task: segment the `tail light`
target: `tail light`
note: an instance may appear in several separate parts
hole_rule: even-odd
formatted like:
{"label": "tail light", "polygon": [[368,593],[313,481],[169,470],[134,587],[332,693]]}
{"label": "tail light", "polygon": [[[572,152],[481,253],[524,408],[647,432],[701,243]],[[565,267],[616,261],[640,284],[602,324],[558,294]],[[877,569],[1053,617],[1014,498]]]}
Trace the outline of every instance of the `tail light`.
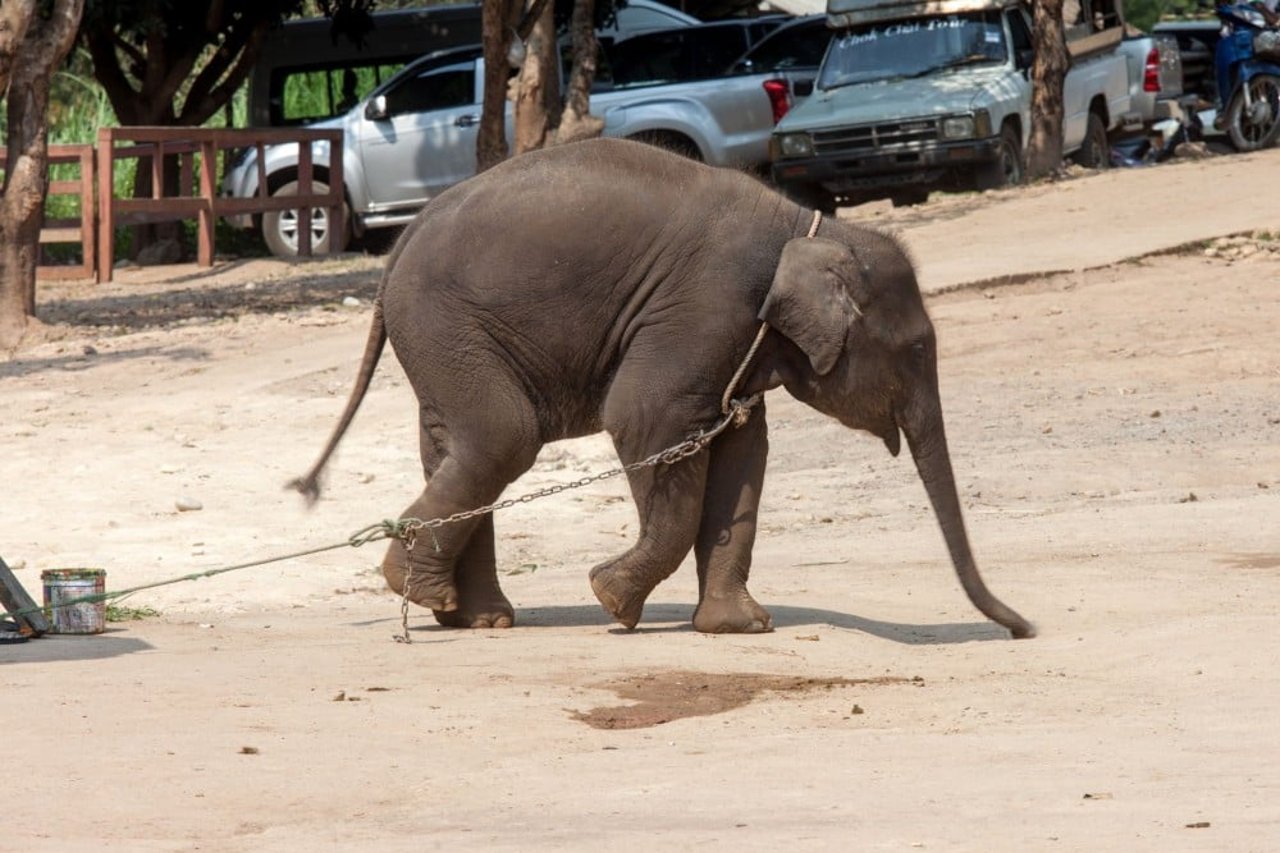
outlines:
{"label": "tail light", "polygon": [[1144,64],[1143,91],[1149,93],[1157,93],[1161,90],[1160,81],[1160,55],[1158,47],[1152,47],[1148,53]]}
{"label": "tail light", "polygon": [[769,98],[772,111],[773,123],[777,124],[787,113],[791,105],[790,90],[787,81],[779,79],[771,79],[763,82],[763,87]]}

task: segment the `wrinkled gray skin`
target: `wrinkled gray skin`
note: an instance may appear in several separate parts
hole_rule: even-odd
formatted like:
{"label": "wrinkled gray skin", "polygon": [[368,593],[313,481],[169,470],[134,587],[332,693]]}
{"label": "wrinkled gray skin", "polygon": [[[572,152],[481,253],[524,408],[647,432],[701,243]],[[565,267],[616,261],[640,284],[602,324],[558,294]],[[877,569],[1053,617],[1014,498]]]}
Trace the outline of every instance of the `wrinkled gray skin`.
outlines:
{"label": "wrinkled gray skin", "polygon": [[[403,515],[429,520],[491,503],[532,464],[544,443],[606,430],[624,464],[642,459],[719,420],[722,394],[764,320],[771,327],[736,393],[740,397],[778,387],[851,428],[873,432],[896,455],[904,433],[933,506],[962,585],[976,608],[1020,638],[1034,635],[1033,627],[985,589],[971,554],[951,469],[939,397],[934,333],[908,259],[891,237],[825,217],[808,240],[813,214],[744,174],[708,167],[636,142],[602,139],[522,155],[453,188],[429,204],[401,238],[389,260],[360,375],[344,416],[315,468],[294,486],[315,498],[319,474],[363,397],[385,341],[389,338],[419,400],[421,458],[428,486]],[[746,589],[768,447],[763,403],[741,428],[727,430],[706,451],[677,464],[629,474],[641,526],[634,546],[590,571],[591,586],[606,610],[624,626],[635,627],[650,592],[694,549],[700,588],[693,626],[703,632],[768,632],[772,620]],[[409,596],[450,627],[507,627],[514,611],[497,583],[492,515],[446,525],[409,552],[395,541],[386,555],[383,572],[394,591],[403,591],[407,558],[413,559]]]}

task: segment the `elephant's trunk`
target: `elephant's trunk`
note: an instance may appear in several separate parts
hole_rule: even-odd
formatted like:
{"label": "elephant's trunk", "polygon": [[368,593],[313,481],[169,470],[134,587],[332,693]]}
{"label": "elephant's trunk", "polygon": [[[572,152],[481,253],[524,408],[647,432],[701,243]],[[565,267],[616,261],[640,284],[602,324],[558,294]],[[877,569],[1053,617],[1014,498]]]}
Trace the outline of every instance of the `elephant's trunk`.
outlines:
{"label": "elephant's trunk", "polygon": [[1010,630],[1014,638],[1029,638],[1035,635],[1034,626],[999,600],[988,590],[977,569],[970,549],[949,455],[940,405],[935,398],[931,403],[914,406],[900,421],[918,471],[924,484],[942,532],[958,577],[971,602],[987,617]]}

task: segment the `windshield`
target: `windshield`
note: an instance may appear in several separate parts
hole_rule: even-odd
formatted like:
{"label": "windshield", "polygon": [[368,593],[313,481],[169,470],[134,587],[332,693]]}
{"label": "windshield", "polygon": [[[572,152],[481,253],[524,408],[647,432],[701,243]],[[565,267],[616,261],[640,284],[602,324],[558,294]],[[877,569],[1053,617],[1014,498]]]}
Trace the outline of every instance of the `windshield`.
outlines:
{"label": "windshield", "polygon": [[1005,37],[999,12],[988,12],[941,16],[901,21],[860,25],[841,32],[833,40],[818,80],[819,88],[826,89],[866,82],[920,76],[966,65],[1002,62],[1006,60]]}

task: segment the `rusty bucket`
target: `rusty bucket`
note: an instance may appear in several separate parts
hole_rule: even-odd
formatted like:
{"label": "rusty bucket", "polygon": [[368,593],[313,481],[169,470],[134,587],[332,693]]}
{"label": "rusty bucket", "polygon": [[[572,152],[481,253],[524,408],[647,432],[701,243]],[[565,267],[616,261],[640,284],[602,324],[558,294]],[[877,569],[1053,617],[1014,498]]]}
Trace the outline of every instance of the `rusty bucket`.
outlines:
{"label": "rusty bucket", "polygon": [[102,599],[71,604],[65,603],[86,597],[99,596],[105,592],[105,570],[78,568],[46,570],[41,573],[44,605],[50,624],[50,633],[69,634],[96,634],[105,631],[105,603]]}

